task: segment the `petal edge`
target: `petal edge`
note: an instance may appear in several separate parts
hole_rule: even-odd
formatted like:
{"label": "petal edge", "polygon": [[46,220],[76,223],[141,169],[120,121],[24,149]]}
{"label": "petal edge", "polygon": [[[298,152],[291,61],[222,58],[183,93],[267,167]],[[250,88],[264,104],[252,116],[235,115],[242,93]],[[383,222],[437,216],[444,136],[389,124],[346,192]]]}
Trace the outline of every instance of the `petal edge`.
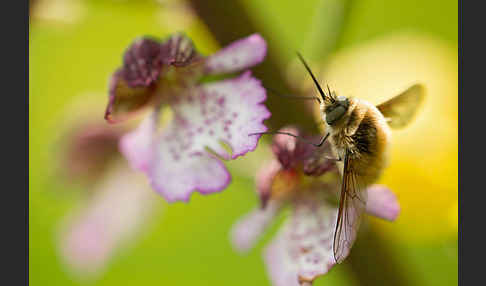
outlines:
{"label": "petal edge", "polygon": [[230,73],[248,68],[262,62],[266,54],[267,48],[265,40],[258,34],[252,34],[252,35],[234,42],[224,48],[213,55],[207,58],[206,65],[206,73],[211,74]]}

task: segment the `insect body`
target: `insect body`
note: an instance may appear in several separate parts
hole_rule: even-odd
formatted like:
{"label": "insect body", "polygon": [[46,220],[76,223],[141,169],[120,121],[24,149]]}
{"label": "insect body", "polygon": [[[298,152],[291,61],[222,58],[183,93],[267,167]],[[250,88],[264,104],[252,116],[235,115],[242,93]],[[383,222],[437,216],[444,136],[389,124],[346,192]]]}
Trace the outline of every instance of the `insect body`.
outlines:
{"label": "insect body", "polygon": [[[345,158],[347,155],[352,162],[352,166],[350,165],[362,179],[363,183],[370,184],[376,181],[380,175],[387,162],[388,156],[388,149],[391,133],[384,117],[376,107],[363,100],[343,97],[338,97],[336,101],[341,101],[346,102],[347,108],[340,118],[329,118],[333,111],[326,111],[324,104],[321,104],[321,108],[324,119],[328,131],[330,135],[329,138],[334,153],[338,158]],[[341,173],[343,173],[344,161],[341,159],[337,163]],[[329,105],[326,110],[333,106]]]}
{"label": "insect body", "polygon": [[329,138],[342,178],[338,215],[335,228],[333,249],[335,261],[340,263],[347,255],[355,239],[356,231],[351,231],[358,227],[366,206],[367,197],[366,188],[378,179],[386,166],[388,159],[388,150],[391,137],[390,128],[401,128],[407,125],[416,113],[418,107],[423,100],[425,95],[423,86],[418,84],[414,85],[405,91],[389,100],[375,107],[375,106],[364,100],[339,96],[328,89],[328,95],[323,91],[302,56],[297,54],[311,76],[321,96],[320,107],[322,118],[326,125],[326,134],[317,146],[322,145],[327,138]]}

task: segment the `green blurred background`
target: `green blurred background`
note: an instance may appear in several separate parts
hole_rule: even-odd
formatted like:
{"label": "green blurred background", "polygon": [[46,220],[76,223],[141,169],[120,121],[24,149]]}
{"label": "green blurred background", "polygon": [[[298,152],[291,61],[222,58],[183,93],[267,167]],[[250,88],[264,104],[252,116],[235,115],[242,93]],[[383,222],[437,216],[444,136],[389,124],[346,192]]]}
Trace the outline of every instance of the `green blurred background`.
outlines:
{"label": "green blurred background", "polygon": [[[220,47],[219,41],[191,7],[189,2],[175,1],[124,1],[38,0],[31,3],[29,46],[29,165],[29,272],[31,285],[270,285],[262,258],[262,250],[278,227],[274,226],[249,254],[243,256],[233,251],[229,239],[229,231],[234,222],[257,204],[253,175],[247,171],[259,166],[264,158],[270,156],[266,141],[262,141],[257,151],[228,164],[233,174],[233,182],[224,192],[207,196],[193,194],[190,203],[167,204],[158,196],[156,210],[139,235],[131,242],[117,251],[103,272],[95,278],[86,279],[72,274],[59,258],[56,234],[64,216],[87,200],[87,185],[71,183],[60,175],[59,164],[62,148],[57,148],[69,121],[84,114],[83,108],[89,108],[83,101],[95,101],[101,122],[107,98],[108,78],[121,63],[123,51],[136,36],[147,35],[162,37],[182,29],[193,39],[202,54],[208,55]],[[371,220],[370,224],[386,244],[390,256],[400,264],[399,272],[415,285],[457,285],[457,81],[458,1],[393,1],[381,0],[341,1],[337,0],[263,1],[251,0],[237,2],[245,9],[234,12],[245,14],[252,22],[256,30],[265,36],[278,61],[280,74],[289,75],[296,50],[302,50],[313,61],[340,67],[345,75],[324,71],[335,82],[346,82],[346,69],[361,64],[354,59],[362,54],[360,46],[377,40],[372,48],[406,46],[403,42],[412,43],[410,61],[421,57],[435,56],[430,65],[425,62],[424,69],[416,73],[432,86],[425,114],[419,118],[414,130],[396,135],[400,138],[408,138],[407,145],[399,144],[394,148],[392,165],[381,181],[398,193],[403,211],[397,222],[391,224]],[[314,285],[357,285],[361,279],[344,263],[316,281]],[[428,139],[428,130],[436,127],[439,118],[442,126],[440,138]],[[273,117],[280,118],[292,111],[273,109]],[[411,36],[412,41],[392,37],[403,32]],[[294,86],[295,76],[289,76],[287,85]],[[218,9],[214,9],[214,17],[218,18]],[[223,25],[222,29],[239,29]],[[341,7],[334,11],[327,7]],[[394,82],[387,78],[387,85]]]}

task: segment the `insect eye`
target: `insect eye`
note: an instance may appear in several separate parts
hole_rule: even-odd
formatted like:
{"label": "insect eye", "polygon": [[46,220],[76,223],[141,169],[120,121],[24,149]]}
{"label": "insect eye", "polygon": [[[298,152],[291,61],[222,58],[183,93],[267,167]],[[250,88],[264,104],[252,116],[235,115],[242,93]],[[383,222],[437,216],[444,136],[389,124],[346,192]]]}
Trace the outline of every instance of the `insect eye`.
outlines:
{"label": "insect eye", "polygon": [[326,122],[330,125],[332,125],[342,117],[346,112],[347,108],[344,106],[343,106],[340,105],[327,112],[326,110]]}

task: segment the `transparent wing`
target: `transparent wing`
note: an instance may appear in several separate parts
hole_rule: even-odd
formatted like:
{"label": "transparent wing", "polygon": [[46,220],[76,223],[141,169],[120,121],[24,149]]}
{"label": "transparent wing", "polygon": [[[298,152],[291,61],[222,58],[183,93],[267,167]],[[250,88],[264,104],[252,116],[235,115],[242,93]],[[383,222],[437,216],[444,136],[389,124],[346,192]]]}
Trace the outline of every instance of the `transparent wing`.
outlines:
{"label": "transparent wing", "polygon": [[347,256],[356,238],[362,216],[366,207],[367,193],[364,185],[353,168],[353,161],[349,154],[350,154],[349,150],[346,150],[344,161],[343,175],[340,198],[338,214],[334,235],[333,250],[334,256],[336,263],[341,263]]}
{"label": "transparent wing", "polygon": [[425,88],[420,84],[415,84],[403,92],[387,101],[377,106],[377,107],[387,120],[390,127],[397,129],[405,127],[412,120],[425,97]]}

